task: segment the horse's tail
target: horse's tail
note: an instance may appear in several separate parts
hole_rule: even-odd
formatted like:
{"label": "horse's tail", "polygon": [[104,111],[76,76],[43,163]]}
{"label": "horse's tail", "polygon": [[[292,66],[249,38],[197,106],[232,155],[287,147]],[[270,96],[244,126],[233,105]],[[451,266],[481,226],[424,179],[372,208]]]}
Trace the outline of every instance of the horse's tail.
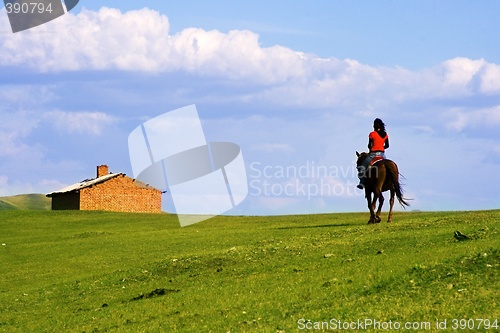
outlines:
{"label": "horse's tail", "polygon": [[410,206],[408,202],[407,201],[408,199],[403,197],[403,189],[399,181],[399,173],[397,165],[393,161],[389,161],[391,162],[385,164],[386,166],[387,174],[388,178],[392,181],[392,183],[394,186],[394,190],[397,198],[402,207],[405,208],[405,206]]}

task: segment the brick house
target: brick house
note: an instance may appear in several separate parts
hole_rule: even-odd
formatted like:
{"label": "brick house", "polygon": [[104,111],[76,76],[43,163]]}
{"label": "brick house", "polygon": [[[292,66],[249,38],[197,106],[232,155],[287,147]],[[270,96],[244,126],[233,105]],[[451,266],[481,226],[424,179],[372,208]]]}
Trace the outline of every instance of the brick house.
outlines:
{"label": "brick house", "polygon": [[161,213],[162,199],[162,192],[159,190],[141,182],[131,178],[122,173],[109,173],[108,165],[102,165],[97,167],[97,177],[92,179],[88,179],[51,193],[45,196],[52,198],[52,210],[98,210],[124,212]]}

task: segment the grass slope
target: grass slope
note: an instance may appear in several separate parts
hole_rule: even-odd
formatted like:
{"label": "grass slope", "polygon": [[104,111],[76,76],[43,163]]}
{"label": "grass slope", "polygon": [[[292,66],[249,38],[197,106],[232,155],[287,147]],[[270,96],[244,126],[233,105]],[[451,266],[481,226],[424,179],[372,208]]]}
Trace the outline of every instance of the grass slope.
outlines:
{"label": "grass slope", "polygon": [[[420,327],[411,331],[437,331],[435,322],[446,323],[447,331],[452,331],[453,319],[490,319],[490,326],[500,315],[498,300],[500,278],[499,229],[500,211],[458,212],[415,212],[395,213],[393,224],[366,225],[367,213],[258,217],[218,217],[184,228],[179,227],[175,216],[167,214],[160,215],[70,211],[2,211],[0,217],[0,257],[2,272],[0,276],[0,331],[15,332],[295,332],[317,327],[330,332],[336,325],[368,320],[394,325],[409,322]],[[455,229],[469,236],[470,240],[458,241],[453,237]],[[365,332],[382,331],[371,326],[363,326]],[[474,325],[484,325],[478,331],[484,331],[485,322],[475,321]]]}
{"label": "grass slope", "polygon": [[22,194],[24,195],[19,195],[4,197],[0,197],[0,211],[3,210],[51,210],[51,199],[47,197],[43,194]]}

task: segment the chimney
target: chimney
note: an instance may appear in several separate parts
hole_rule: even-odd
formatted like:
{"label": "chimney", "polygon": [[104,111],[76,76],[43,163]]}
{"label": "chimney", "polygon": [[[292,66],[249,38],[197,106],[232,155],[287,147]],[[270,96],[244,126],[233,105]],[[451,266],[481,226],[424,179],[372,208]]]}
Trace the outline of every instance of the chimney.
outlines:
{"label": "chimney", "polygon": [[104,176],[109,174],[109,169],[107,165],[99,165],[101,166],[97,166],[97,178]]}

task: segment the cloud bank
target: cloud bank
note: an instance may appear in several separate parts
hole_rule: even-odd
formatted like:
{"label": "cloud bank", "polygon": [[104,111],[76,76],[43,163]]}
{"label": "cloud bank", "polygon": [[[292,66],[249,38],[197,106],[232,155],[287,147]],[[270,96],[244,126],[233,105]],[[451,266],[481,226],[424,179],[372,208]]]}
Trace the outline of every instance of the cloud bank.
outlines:
{"label": "cloud bank", "polygon": [[[229,80],[261,87],[246,98],[275,103],[279,105],[319,108],[356,109],[367,113],[371,109],[382,109],[390,105],[399,105],[410,102],[482,96],[495,96],[500,94],[500,65],[489,63],[483,59],[458,58],[447,60],[431,68],[419,71],[412,71],[402,68],[373,67],[351,59],[320,58],[312,54],[306,54],[281,46],[261,47],[258,34],[245,30],[235,30],[224,33],[216,30],[207,31],[195,28],[187,28],[171,36],[167,17],[147,8],[123,13],[116,9],[103,8],[98,11],[84,10],[76,15],[71,13],[38,28],[15,35],[0,35],[0,66],[7,67],[27,68],[39,72],[103,71],[110,70],[141,72],[156,74],[178,72],[188,73],[200,77]],[[450,128],[461,129],[460,119],[476,116],[467,114],[467,110],[461,110],[447,120]],[[479,118],[487,121],[488,117],[483,115]]]}
{"label": "cloud bank", "polygon": [[202,75],[240,80],[250,80],[263,84],[284,85],[307,90],[314,100],[314,94],[322,95],[326,91],[337,97],[327,99],[326,104],[337,101],[353,90],[371,94],[399,87],[398,98],[410,98],[420,94],[438,97],[479,92],[483,94],[500,94],[500,65],[487,63],[484,59],[473,60],[465,58],[457,58],[445,61],[435,67],[419,72],[413,72],[400,68],[377,68],[362,64],[352,59],[320,58],[281,46],[260,47],[258,34],[245,30],[234,30],[226,33],[215,30],[207,31],[195,28],[187,28],[173,35],[169,33],[170,28],[167,17],[147,8],[123,13],[117,9],[103,7],[98,11],[84,10],[76,15],[70,13],[59,19],[26,32],[13,35],[5,34],[0,37],[1,66],[25,66],[40,72],[78,71],[87,70],[118,70],[160,73],[164,72],[181,71]]}

